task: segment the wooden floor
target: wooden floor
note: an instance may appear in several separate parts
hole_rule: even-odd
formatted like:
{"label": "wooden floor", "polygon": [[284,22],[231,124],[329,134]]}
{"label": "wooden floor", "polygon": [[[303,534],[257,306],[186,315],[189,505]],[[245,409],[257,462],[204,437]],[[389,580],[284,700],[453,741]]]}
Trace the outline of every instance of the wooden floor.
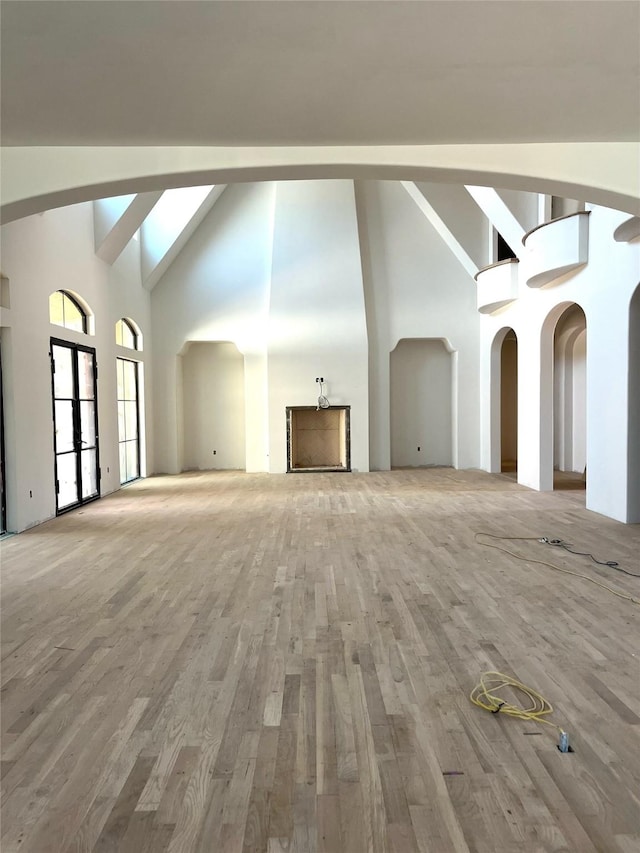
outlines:
{"label": "wooden floor", "polygon": [[[640,851],[640,608],[592,584],[478,545],[473,532],[559,538],[639,572],[640,531],[585,511],[583,492],[533,493],[502,475],[432,469],[369,474],[251,475],[223,472],[152,478],[3,543],[3,791],[2,852],[84,851],[134,853],[298,851],[423,853],[561,851]],[[481,711],[467,699],[482,670],[510,673],[545,695],[555,707],[554,720],[569,731],[575,754],[560,754],[554,729]],[[640,581],[537,542],[504,543],[520,553],[576,570],[638,597]]]}

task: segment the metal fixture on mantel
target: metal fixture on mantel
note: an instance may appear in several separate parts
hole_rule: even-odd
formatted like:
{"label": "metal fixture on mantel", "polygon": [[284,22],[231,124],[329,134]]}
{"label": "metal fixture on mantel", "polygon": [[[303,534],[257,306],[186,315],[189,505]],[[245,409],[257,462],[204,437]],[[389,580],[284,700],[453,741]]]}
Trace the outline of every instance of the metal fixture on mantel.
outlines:
{"label": "metal fixture on mantel", "polygon": [[328,398],[324,394],[324,377],[316,377],[316,381],[320,386],[320,394],[318,398],[316,410],[329,408],[330,404]]}

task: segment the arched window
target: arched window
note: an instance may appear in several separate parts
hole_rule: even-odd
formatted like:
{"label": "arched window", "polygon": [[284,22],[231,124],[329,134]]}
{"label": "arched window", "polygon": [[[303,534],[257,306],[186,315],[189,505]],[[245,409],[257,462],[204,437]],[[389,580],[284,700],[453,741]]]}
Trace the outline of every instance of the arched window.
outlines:
{"label": "arched window", "polygon": [[50,319],[50,323],[61,326],[67,329],[88,333],[88,319],[87,312],[80,304],[77,299],[67,292],[63,291],[56,291],[50,295],[49,299]]}
{"label": "arched window", "polygon": [[130,320],[126,318],[121,318],[116,324],[115,330],[116,334],[116,344],[128,348],[136,350],[142,350],[142,336],[135,324]]}

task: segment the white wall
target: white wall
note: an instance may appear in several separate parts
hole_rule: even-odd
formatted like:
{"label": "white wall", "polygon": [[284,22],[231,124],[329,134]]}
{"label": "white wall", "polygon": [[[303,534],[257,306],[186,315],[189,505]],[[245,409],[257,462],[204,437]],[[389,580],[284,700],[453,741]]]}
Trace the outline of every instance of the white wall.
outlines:
{"label": "white wall", "polygon": [[351,470],[369,471],[368,400],[368,353],[363,288],[353,183],[349,181],[323,181],[319,182],[281,182],[277,186],[269,325],[268,367],[269,396],[270,472],[286,472],[286,406],[315,404],[318,393],[315,377],[325,377],[325,392],[332,404],[351,405]]}
{"label": "white wall", "polygon": [[408,467],[438,465],[450,466],[452,462],[452,355],[441,340],[401,340],[391,354],[390,380],[391,402],[391,467]]}
{"label": "white wall", "polygon": [[[22,529],[52,516],[55,509],[49,341],[51,335],[87,342],[97,350],[102,493],[119,487],[115,401],[115,355],[139,356],[145,367],[148,471],[180,471],[192,442],[184,439],[183,362],[191,342],[232,341],[244,355],[247,470],[285,470],[284,406],[312,403],[316,396],[315,375],[324,375],[331,402],[352,404],[353,467],[390,467],[390,353],[401,339],[444,339],[452,352],[452,463],[458,467],[494,466],[492,423],[495,395],[490,354],[495,334],[511,326],[518,336],[519,408],[519,482],[534,488],[551,488],[553,470],[553,339],[555,324],[567,306],[576,303],[584,307],[588,325],[586,416],[587,507],[620,520],[639,520],[637,485],[637,396],[632,359],[637,352],[637,304],[631,320],[636,336],[629,345],[629,305],[640,272],[640,244],[614,242],[612,234],[626,215],[595,207],[590,217],[589,264],[536,290],[525,285],[532,266],[526,257],[519,266],[518,299],[492,316],[480,316],[475,307],[475,284],[400,184],[367,180],[355,188],[349,180],[230,186],[153,291],[151,300],[140,284],[139,245],[132,241],[112,268],[95,256],[91,205],[78,205],[11,223],[2,228],[2,271],[9,281],[10,307],[2,311],[2,339],[5,386],[9,528]],[[89,338],[48,324],[48,295],[60,287],[77,292],[95,311],[95,335]],[[140,355],[115,347],[114,324],[122,316],[131,317],[143,330],[145,349]],[[157,392],[151,401],[151,379]]]}
{"label": "white wall", "polygon": [[607,415],[614,412],[626,413],[629,397],[628,306],[640,273],[640,244],[614,242],[613,235],[616,227],[628,217],[619,212],[599,207],[590,207],[589,228],[589,260],[585,266],[559,278],[542,288],[530,288],[525,284],[535,260],[524,257],[520,264],[518,298],[510,305],[491,315],[482,315],[481,375],[482,393],[482,466],[492,470],[491,441],[491,420],[492,400],[499,389],[492,371],[490,352],[495,336],[506,326],[512,326],[518,338],[519,414],[518,437],[518,481],[534,489],[550,489],[553,485],[553,340],[556,323],[567,307],[578,303],[585,311],[588,341],[586,357],[586,430],[587,508],[622,521],[631,520],[628,513],[630,483],[628,459],[630,438],[626,418]]}
{"label": "white wall", "polygon": [[480,318],[476,308],[475,282],[454,257],[443,241],[400,184],[393,182],[363,182],[357,184],[357,194],[369,342],[371,468],[381,470],[390,468],[390,414],[389,355],[401,339],[444,339],[452,353],[452,464],[460,469],[479,465],[479,442],[478,419],[479,405],[478,360]]}
{"label": "white wall", "polygon": [[249,471],[268,471],[267,375],[266,363],[269,295],[275,184],[230,185],[151,293],[153,335],[155,342],[154,363],[157,386],[154,413],[156,437],[155,472],[177,473],[185,464],[181,454],[182,403],[179,394],[181,378],[180,356],[188,342],[221,341],[234,343],[245,358],[246,442],[246,466]]}
{"label": "white wall", "polygon": [[186,470],[231,469],[244,469],[246,452],[245,441],[245,404],[244,358],[234,344],[197,342],[189,345],[182,357],[183,439],[183,465]]}
{"label": "white wall", "polygon": [[[9,280],[11,308],[2,312],[2,335],[5,394],[8,529],[22,530],[55,515],[54,461],[49,350],[51,336],[95,347],[98,366],[98,409],[102,495],[119,488],[119,467],[116,398],[116,355],[122,353],[146,363],[150,350],[148,294],[141,288],[138,244],[132,242],[112,268],[94,255],[93,205],[86,203],[37,215],[5,225],[2,229],[2,270]],[[76,292],[89,305],[95,316],[95,335],[84,335],[49,324],[49,294],[59,288]],[[141,354],[115,347],[115,322],[123,316],[131,317],[145,334],[145,349]]]}

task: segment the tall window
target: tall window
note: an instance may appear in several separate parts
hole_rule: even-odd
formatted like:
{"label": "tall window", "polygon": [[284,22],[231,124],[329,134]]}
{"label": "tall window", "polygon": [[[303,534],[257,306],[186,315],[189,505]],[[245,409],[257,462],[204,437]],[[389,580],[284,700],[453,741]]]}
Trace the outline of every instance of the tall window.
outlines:
{"label": "tall window", "polygon": [[138,378],[139,366],[137,362],[117,357],[117,398],[119,433],[120,480],[122,484],[138,478],[140,473],[139,409]]}
{"label": "tall window", "polygon": [[82,332],[86,334],[88,331],[87,314],[76,299],[68,293],[64,291],[57,291],[50,295],[49,300],[50,322],[68,329]]}
{"label": "tall window", "polygon": [[115,330],[116,334],[116,344],[125,347],[136,350],[142,350],[142,345],[141,336],[134,323],[126,318],[122,318],[116,324]]}

